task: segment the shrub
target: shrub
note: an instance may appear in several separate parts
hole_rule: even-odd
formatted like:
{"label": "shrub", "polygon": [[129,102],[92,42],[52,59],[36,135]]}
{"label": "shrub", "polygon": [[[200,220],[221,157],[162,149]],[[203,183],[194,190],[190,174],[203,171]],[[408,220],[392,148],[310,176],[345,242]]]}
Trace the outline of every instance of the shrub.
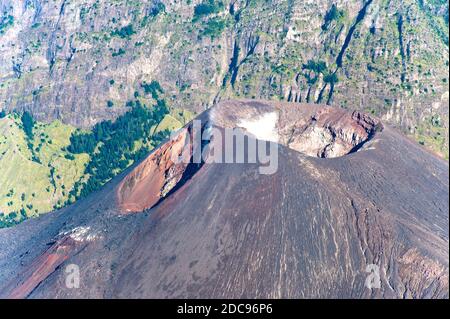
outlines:
{"label": "shrub", "polygon": [[65,154],[65,159],[70,160],[75,160],[75,159],[74,155],[70,154]]}
{"label": "shrub", "polygon": [[[316,61],[312,60],[308,60],[308,62],[307,63],[303,65],[303,69],[306,70],[311,71],[305,75],[309,84],[313,84],[316,83],[319,74],[322,73],[322,75],[327,68],[326,63],[326,62],[320,60]],[[315,72],[312,75],[311,72]]]}
{"label": "shrub", "polygon": [[314,72],[317,73],[321,73],[326,70],[326,62],[320,60],[316,62],[317,61],[312,60],[308,60],[308,62],[307,63],[303,65],[303,68]]}
{"label": "shrub", "polygon": [[339,81],[338,77],[336,73],[331,73],[324,76],[324,82],[328,83],[333,84],[337,83]]}
{"label": "shrub", "polygon": [[222,19],[212,19],[207,22],[206,27],[203,31],[202,34],[205,36],[209,36],[213,39],[221,35],[224,30],[226,26],[226,20]]}
{"label": "shrub", "polygon": [[194,9],[194,19],[196,20],[204,16],[210,15],[211,14],[216,13],[223,9],[224,5],[223,2],[220,1],[216,3],[214,0],[209,0],[195,6]]}
{"label": "shrub", "polygon": [[5,32],[8,28],[14,24],[14,18],[11,14],[0,19],[0,35],[5,33]]}
{"label": "shrub", "polygon": [[33,133],[34,121],[31,115],[31,114],[26,111],[22,114],[21,119],[23,125],[23,129],[29,139],[32,139],[33,137]]}
{"label": "shrub", "polygon": [[17,214],[16,212],[12,212],[5,216],[4,213],[0,213],[0,228],[4,228],[13,226],[18,224],[27,218],[26,214],[23,214],[21,211],[21,214],[19,218],[17,218]]}
{"label": "shrub", "polygon": [[158,81],[153,80],[152,82],[148,84],[148,83],[145,82],[141,85],[144,90],[145,93],[147,94],[151,94],[153,99],[158,99],[159,93],[163,93],[164,92]]}
{"label": "shrub", "polygon": [[136,33],[133,28],[133,25],[131,24],[129,25],[128,25],[119,29],[114,30],[111,34],[111,36],[116,36],[122,38],[129,38]]}
{"label": "shrub", "polygon": [[112,53],[112,57],[120,56],[126,53],[126,51],[124,49],[120,48],[119,50]]}
{"label": "shrub", "polygon": [[322,26],[322,30],[326,31],[329,27],[332,22],[334,21],[338,21],[342,20],[345,16],[345,12],[343,10],[339,10],[335,4],[334,3],[326,14],[324,20],[325,20],[323,25]]}
{"label": "shrub", "polygon": [[153,18],[154,17],[161,13],[164,13],[166,8],[164,4],[161,2],[157,2],[152,8],[150,12],[150,14]]}

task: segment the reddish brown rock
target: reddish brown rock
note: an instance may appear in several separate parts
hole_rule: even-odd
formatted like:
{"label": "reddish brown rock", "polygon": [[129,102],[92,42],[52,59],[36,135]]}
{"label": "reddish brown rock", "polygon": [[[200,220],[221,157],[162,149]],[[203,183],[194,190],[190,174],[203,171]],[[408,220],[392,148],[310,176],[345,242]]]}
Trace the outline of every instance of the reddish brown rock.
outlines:
{"label": "reddish brown rock", "polygon": [[173,164],[172,157],[175,153],[179,157],[184,148],[187,134],[190,134],[186,128],[179,132],[177,136],[153,152],[127,175],[119,185],[117,189],[117,199],[120,210],[124,212],[140,212],[153,206],[180,180],[187,165],[183,163],[177,164]]}

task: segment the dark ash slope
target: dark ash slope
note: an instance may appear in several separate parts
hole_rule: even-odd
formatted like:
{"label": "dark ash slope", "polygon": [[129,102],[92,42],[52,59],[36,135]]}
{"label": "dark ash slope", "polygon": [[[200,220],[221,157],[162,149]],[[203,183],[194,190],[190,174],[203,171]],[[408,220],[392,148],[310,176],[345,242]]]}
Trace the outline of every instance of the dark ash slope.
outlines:
{"label": "dark ash slope", "polygon": [[[138,165],[109,183],[103,190],[68,208],[0,232],[0,297],[57,298],[142,298],[146,297],[259,298],[448,298],[449,196],[448,165],[387,127],[377,132],[356,152],[333,158],[310,157],[284,146],[280,146],[278,171],[272,175],[260,175],[256,164],[205,164],[187,181],[152,208],[142,213],[122,213],[117,202],[117,187]],[[248,102],[225,102],[216,109],[225,114],[237,106],[251,114],[272,111],[279,112],[281,125],[290,104],[279,105]],[[65,268],[69,263],[80,266],[81,280],[79,289],[68,289],[65,285]],[[379,265],[381,272],[381,288],[370,290],[364,286],[367,277],[366,268],[369,263]],[[306,114],[323,111],[322,107],[305,106]],[[231,123],[222,116],[216,123]]]}

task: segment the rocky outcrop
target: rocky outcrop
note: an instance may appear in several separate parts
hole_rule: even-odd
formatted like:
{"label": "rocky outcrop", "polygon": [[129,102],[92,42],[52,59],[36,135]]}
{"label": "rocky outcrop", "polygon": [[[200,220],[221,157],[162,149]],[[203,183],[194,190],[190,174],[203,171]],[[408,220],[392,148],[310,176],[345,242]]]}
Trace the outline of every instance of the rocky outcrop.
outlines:
{"label": "rocky outcrop", "polygon": [[295,150],[310,156],[314,156],[322,158],[331,158],[343,156],[355,151],[362,147],[364,143],[371,139],[377,131],[381,131],[383,127],[379,121],[367,115],[357,112],[350,114],[343,111],[326,108],[315,114],[311,118],[302,120],[294,125],[286,126],[284,139],[287,146]]}
{"label": "rocky outcrop", "polygon": [[[271,108],[260,101],[248,100],[244,101],[229,101],[221,103],[218,107],[212,108],[210,112],[211,121],[216,125],[229,128],[241,128],[251,135],[256,135],[242,123],[262,119],[266,114],[276,113],[273,126],[275,131],[271,135],[277,135],[274,139],[266,136],[265,140],[274,141],[307,155],[322,158],[330,158],[343,156],[358,150],[367,142],[374,137],[375,133],[383,131],[383,125],[380,120],[373,116],[357,111],[350,113],[341,109],[329,107],[316,108],[306,104],[296,103],[286,103],[280,102],[275,104],[276,108]],[[270,123],[264,121],[256,124],[266,133],[271,130]]]}
{"label": "rocky outcrop", "polygon": [[183,162],[179,163],[173,163],[174,156],[181,157],[185,147],[186,138],[189,133],[188,128],[184,128],[177,135],[157,149],[129,173],[120,184],[117,190],[117,198],[120,209],[125,212],[141,212],[146,209],[150,208],[157,203],[181,180],[188,164]]}

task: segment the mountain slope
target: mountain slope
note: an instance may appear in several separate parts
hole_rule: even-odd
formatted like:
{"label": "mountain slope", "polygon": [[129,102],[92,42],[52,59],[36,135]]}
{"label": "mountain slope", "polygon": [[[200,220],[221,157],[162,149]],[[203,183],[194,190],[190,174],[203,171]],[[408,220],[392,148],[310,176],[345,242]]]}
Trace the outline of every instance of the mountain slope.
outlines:
{"label": "mountain slope", "polygon": [[70,144],[70,136],[75,129],[56,120],[50,124],[34,123],[33,135],[28,137],[23,128],[23,123],[17,114],[12,114],[0,119],[0,212],[0,227],[16,222],[17,216],[21,219],[47,212],[61,207],[68,197],[69,192],[75,183],[83,176],[84,166],[89,160],[89,156],[85,154],[73,155],[63,149]]}
{"label": "mountain slope", "polygon": [[[275,129],[279,136],[278,169],[271,175],[260,174],[259,164],[232,164],[208,163],[192,168],[179,166],[167,160],[175,150],[173,141],[168,141],[141,162],[110,182],[101,190],[67,208],[0,232],[0,296],[5,297],[30,298],[53,297],[121,297],[175,297],[322,298],[329,297],[346,298],[448,298],[448,228],[449,224],[448,189],[448,164],[369,116],[358,113],[346,113],[326,106],[248,101],[233,101],[222,103],[200,116],[204,127],[248,127],[246,134],[252,139],[252,127],[241,123],[277,113]],[[338,153],[312,153],[325,159],[301,154],[312,150],[301,140],[306,133],[323,143],[326,134],[310,134],[327,131],[337,133],[323,146],[344,150]],[[146,177],[156,172],[167,178],[183,175],[168,192],[155,192],[155,187],[146,187]],[[130,211],[121,206],[137,188],[144,198],[159,194],[160,199]],[[71,289],[66,287],[67,265],[80,267],[80,289]],[[365,287],[369,265],[379,266],[381,287],[369,289]],[[349,143],[357,147],[350,149],[338,147]],[[152,162],[159,165],[155,171],[148,170]],[[189,125],[178,134],[191,132]],[[123,193],[124,181],[131,188]]]}
{"label": "mountain slope", "polygon": [[25,1],[1,0],[0,39],[0,109],[28,109],[37,119],[49,121],[56,118],[79,127],[91,126],[98,121],[115,118],[125,111],[124,107],[144,81],[158,80],[167,91],[168,104],[200,112],[217,101],[231,97],[242,97],[314,103],[328,103],[340,107],[363,110],[381,117],[388,123],[398,127],[435,151],[448,156],[448,1],[359,0],[345,1],[186,0],[106,1],[91,0]]}
{"label": "mountain slope", "polygon": [[[57,120],[47,124],[33,120],[27,112],[22,115],[13,113],[0,118],[0,191],[0,228],[14,225],[29,217],[34,217],[65,206],[97,189],[126,168],[142,158],[165,138],[169,131],[182,127],[188,117],[193,117],[189,113],[166,109],[162,100],[151,106],[147,106],[148,101],[141,97],[128,106],[128,112],[118,118],[114,123],[102,122],[89,130],[78,130]],[[28,117],[28,122],[23,120]]]}

